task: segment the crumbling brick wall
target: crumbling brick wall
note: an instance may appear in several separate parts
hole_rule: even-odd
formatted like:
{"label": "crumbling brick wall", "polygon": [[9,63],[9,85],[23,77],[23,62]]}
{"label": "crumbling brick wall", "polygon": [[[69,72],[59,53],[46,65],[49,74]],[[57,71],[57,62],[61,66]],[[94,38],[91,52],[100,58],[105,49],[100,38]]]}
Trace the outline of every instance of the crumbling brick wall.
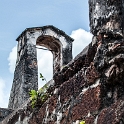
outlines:
{"label": "crumbling brick wall", "polygon": [[[113,78],[109,80],[105,73],[105,68],[99,71],[97,69],[94,64],[95,58],[98,48],[99,44],[95,37],[94,37],[92,42],[72,61],[64,68],[60,72],[55,75],[54,76],[54,87],[51,92],[53,92],[53,94],[41,107],[37,107],[34,109],[31,108],[30,102],[29,102],[21,108],[12,113],[11,115],[2,122],[2,124],[14,124],[18,122],[18,124],[24,123],[27,124],[56,124],[54,123],[61,124],[78,124],[83,120],[85,120],[86,124],[120,124],[124,122],[124,91],[123,76],[120,75],[123,73],[122,70],[118,78],[115,82],[113,82],[114,78],[113,76]],[[94,44],[94,40],[96,41]]]}

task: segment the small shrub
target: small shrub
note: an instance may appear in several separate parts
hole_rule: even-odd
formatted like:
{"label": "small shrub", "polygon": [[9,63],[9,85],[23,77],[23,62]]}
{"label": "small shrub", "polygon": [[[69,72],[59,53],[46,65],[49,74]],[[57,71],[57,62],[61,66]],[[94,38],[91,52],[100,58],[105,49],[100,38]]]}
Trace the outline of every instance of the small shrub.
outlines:
{"label": "small shrub", "polygon": [[[49,86],[45,85],[37,91],[36,90],[32,90],[29,92],[31,103],[32,108],[37,107],[35,106],[40,106],[51,96],[50,93],[48,93],[47,89],[48,91],[48,87]],[[40,78],[43,80],[41,81],[46,81],[47,82],[43,75],[40,73]]]}
{"label": "small shrub", "polygon": [[48,88],[46,84],[45,86],[39,89],[38,91],[32,90],[29,92],[31,103],[32,108],[37,107],[35,106],[40,106],[51,96],[47,91]]}

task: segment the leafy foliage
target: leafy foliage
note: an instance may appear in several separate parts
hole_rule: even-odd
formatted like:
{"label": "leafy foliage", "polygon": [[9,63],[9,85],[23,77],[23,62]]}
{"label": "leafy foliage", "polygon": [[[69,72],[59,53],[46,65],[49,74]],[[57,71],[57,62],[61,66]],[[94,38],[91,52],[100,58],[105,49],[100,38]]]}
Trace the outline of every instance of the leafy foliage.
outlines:
{"label": "leafy foliage", "polygon": [[[37,107],[35,106],[40,106],[51,96],[49,92],[48,94],[48,86],[46,85],[44,86],[37,91],[36,90],[32,90],[29,92],[31,103],[32,108]],[[42,80],[43,82],[45,80],[47,82],[46,80],[40,72],[40,77]]]}
{"label": "leafy foliage", "polygon": [[45,86],[39,89],[38,91],[32,90],[29,92],[31,103],[32,108],[37,107],[35,106],[40,106],[51,96],[47,91],[48,88],[46,84]]}
{"label": "leafy foliage", "polygon": [[37,91],[33,90],[32,89],[29,93],[31,102],[32,108],[34,108],[37,102],[38,96],[38,95]]}

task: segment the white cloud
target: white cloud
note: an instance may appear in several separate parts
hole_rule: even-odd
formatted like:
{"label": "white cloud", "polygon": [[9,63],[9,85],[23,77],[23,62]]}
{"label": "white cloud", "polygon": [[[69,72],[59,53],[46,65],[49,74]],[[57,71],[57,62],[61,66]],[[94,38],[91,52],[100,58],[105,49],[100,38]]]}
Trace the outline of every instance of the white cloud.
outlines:
{"label": "white cloud", "polygon": [[5,83],[5,82],[0,76],[0,96],[1,94],[0,99],[0,107],[2,108],[6,108],[8,104],[8,95],[6,95],[4,91],[5,91],[5,86],[6,88]]}
{"label": "white cloud", "polygon": [[8,58],[9,64],[9,71],[12,73],[14,73],[15,67],[17,56],[17,45],[14,47],[13,47],[12,51],[10,53]]}
{"label": "white cloud", "polygon": [[85,48],[92,40],[92,34],[91,33],[86,31],[82,29],[77,29],[79,30],[72,31],[71,35],[70,36],[74,39],[73,46],[73,50],[72,48],[73,52],[73,58],[83,50],[83,48]]}

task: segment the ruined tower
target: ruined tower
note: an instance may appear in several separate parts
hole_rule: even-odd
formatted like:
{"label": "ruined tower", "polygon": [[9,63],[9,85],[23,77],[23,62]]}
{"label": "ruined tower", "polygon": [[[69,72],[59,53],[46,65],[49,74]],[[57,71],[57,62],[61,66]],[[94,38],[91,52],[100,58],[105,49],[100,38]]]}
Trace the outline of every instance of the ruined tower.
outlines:
{"label": "ruined tower", "polygon": [[50,25],[50,26],[37,27],[33,28],[28,28],[24,31],[22,33],[17,39],[18,43],[17,53],[17,57],[16,66],[14,74],[14,78],[12,87],[9,101],[9,105],[8,107],[12,109],[15,109],[21,106],[29,97],[29,92],[31,89],[38,90],[38,75],[37,60],[36,45],[43,46],[45,47],[52,52],[53,56],[53,74],[54,74],[61,70],[64,65],[65,65],[72,60],[72,43],[73,39],[67,35],[61,30],[55,27]]}

